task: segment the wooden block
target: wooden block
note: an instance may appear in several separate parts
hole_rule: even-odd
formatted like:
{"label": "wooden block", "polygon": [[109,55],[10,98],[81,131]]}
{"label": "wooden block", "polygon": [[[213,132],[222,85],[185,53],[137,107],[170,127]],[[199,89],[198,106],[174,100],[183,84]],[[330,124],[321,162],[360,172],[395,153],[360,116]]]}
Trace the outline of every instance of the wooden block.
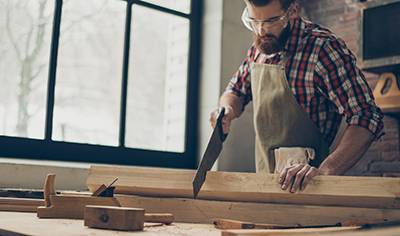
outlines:
{"label": "wooden block", "polygon": [[143,230],[145,210],[140,208],[115,207],[107,206],[99,206],[87,205],[85,209],[84,220],[84,225],[93,228],[97,228],[119,230],[123,230],[127,231],[136,230]]}
{"label": "wooden block", "polygon": [[155,213],[151,214],[147,213],[145,215],[144,221],[147,222],[159,223],[170,224],[174,222],[174,218],[173,214],[167,213]]}
{"label": "wooden block", "polygon": [[167,198],[147,197],[115,194],[115,197],[120,203],[124,207],[142,208],[146,209],[146,214],[151,213],[168,212],[174,214],[175,222],[196,223],[203,223],[212,224],[215,219],[227,219],[262,224],[292,226],[300,225],[302,226],[325,225],[333,225],[337,223],[350,220],[369,219],[377,219],[400,220],[400,210],[396,209],[378,209],[366,208],[344,207],[279,204],[241,202],[223,201],[215,201],[196,199],[174,198]]}
{"label": "wooden block", "polygon": [[79,219],[83,219],[84,217],[85,206],[88,205],[116,206],[119,206],[119,202],[115,198],[111,197],[100,197],[78,196],[54,195],[50,195],[49,198],[51,203],[51,207],[37,207],[37,217],[42,218],[60,218]]}
{"label": "wooden block", "polygon": [[[199,199],[244,202],[256,202],[303,205],[334,206],[373,208],[400,209],[400,178],[370,177],[328,176],[316,176],[309,183],[306,190],[291,194],[288,190],[284,191],[277,182],[278,174],[221,172],[212,171],[207,173],[206,180],[197,197]],[[193,192],[192,181],[195,174],[194,170],[130,167],[106,166],[91,166],[87,181],[87,185],[92,192],[99,188],[102,183],[112,181],[117,174],[120,180],[114,184],[116,193],[146,196],[163,197],[193,198]]]}
{"label": "wooden block", "polygon": [[254,223],[238,221],[222,219],[215,219],[213,225],[214,223],[215,228],[222,229],[253,229],[255,228],[255,224]]}

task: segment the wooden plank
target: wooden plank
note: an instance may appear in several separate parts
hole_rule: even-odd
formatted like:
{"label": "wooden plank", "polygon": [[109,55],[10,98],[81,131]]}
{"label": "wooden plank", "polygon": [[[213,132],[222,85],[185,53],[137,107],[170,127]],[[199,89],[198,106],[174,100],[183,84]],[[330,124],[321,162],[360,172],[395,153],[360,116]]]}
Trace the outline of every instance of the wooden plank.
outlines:
{"label": "wooden plank", "polygon": [[157,213],[149,214],[151,213],[146,213],[144,217],[144,221],[147,222],[159,223],[170,224],[174,222],[174,218],[173,214],[167,213]]}
{"label": "wooden plank", "polygon": [[42,199],[19,198],[14,198],[0,197],[0,211],[6,211],[27,212],[35,212],[37,211],[37,207],[42,206],[44,206],[44,200]]}
{"label": "wooden plank", "polygon": [[293,229],[275,229],[259,230],[255,229],[251,230],[244,229],[240,230],[224,230],[221,232],[221,236],[242,236],[244,235],[249,236],[280,235],[278,236],[289,235],[319,235],[323,233],[340,231],[341,235],[346,235],[345,233],[353,231],[355,229],[352,227],[328,227],[326,228],[315,228]]}
{"label": "wooden plank", "polygon": [[91,228],[100,228],[105,229],[124,230],[129,231],[134,230],[142,230],[144,226],[144,217],[145,210],[141,208],[112,207],[108,206],[98,206],[88,205],[85,207],[84,222],[84,226],[87,226]]}
{"label": "wooden plank", "polygon": [[[370,208],[377,208],[400,209],[400,178],[371,177],[327,176],[316,176],[309,183],[306,190],[291,194],[289,190],[283,191],[277,181],[278,175],[273,174],[251,173],[219,172],[208,172],[206,180],[197,198],[211,200],[246,202],[255,202],[327,206],[340,206]],[[87,185],[92,192],[102,185],[118,177],[119,181],[115,183],[115,193],[162,197],[176,197],[193,198],[192,180],[195,174],[195,170],[131,167],[105,166],[91,166],[87,181]]]}
{"label": "wooden plank", "polygon": [[213,223],[215,227],[215,228],[220,229],[255,229],[255,223],[239,221],[230,220],[222,219],[215,219]]}
{"label": "wooden plank", "polygon": [[302,205],[278,204],[220,201],[203,200],[197,199],[144,197],[140,196],[116,194],[114,197],[119,201],[122,207],[144,208],[147,213],[154,213],[167,212],[173,214],[176,222],[195,223],[205,223],[212,224],[215,219],[227,219],[248,222],[252,222],[258,224],[275,224],[291,226],[333,225],[337,223],[351,220],[368,219],[377,219],[400,220],[400,209],[382,209],[362,208]]}

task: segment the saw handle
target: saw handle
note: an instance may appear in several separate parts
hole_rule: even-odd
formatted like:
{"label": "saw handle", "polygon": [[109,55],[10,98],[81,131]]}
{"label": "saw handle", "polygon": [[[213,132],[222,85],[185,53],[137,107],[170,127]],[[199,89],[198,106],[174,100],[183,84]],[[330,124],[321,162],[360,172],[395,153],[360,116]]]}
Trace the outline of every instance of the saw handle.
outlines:
{"label": "saw handle", "polygon": [[51,206],[50,197],[48,196],[53,195],[55,195],[56,194],[54,186],[55,174],[48,174],[45,181],[44,190],[44,197],[45,207],[49,207]]}
{"label": "saw handle", "polygon": [[217,123],[216,122],[216,127],[219,127],[220,137],[222,142],[224,142],[226,139],[228,135],[228,133],[226,134],[223,133],[222,119],[225,114],[225,109],[224,107],[220,107],[219,110],[219,112],[216,119]]}

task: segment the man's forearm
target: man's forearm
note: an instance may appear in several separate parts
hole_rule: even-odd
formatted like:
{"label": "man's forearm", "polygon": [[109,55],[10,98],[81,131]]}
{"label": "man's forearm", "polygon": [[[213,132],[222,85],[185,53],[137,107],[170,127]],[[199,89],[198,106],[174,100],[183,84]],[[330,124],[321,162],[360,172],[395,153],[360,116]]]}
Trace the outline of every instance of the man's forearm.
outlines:
{"label": "man's forearm", "polygon": [[338,146],[335,151],[328,156],[324,162],[320,165],[319,170],[320,173],[326,175],[338,175],[342,174],[358,162],[365,153],[370,146],[375,137],[370,131],[363,127],[355,125],[352,125],[347,128]]}
{"label": "man's forearm", "polygon": [[232,118],[237,118],[241,113],[243,109],[243,105],[241,99],[235,95],[233,94],[225,93],[221,96],[220,101],[220,106],[223,107],[229,107],[233,110],[235,117]]}

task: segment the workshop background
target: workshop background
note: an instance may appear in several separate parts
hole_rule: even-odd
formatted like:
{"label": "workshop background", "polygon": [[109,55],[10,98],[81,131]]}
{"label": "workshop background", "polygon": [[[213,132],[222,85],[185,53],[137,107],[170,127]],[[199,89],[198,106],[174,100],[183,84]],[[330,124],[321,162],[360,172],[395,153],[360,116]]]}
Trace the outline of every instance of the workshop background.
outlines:
{"label": "workshop background", "polygon": [[[329,28],[345,41],[350,50],[356,55],[359,55],[360,45],[358,42],[359,27],[357,22],[360,22],[360,12],[362,8],[366,3],[361,3],[357,0],[300,0],[299,2],[303,9],[302,15],[310,20],[323,25]],[[400,163],[399,140],[399,122],[396,118],[384,113],[384,131],[386,134],[373,143],[360,162],[345,174],[350,175],[387,176],[400,176]],[[367,80],[371,88],[374,89],[381,75],[364,71]]]}
{"label": "workshop background", "polygon": [[[345,41],[350,50],[357,56],[359,67],[360,57],[360,53],[362,41],[361,37],[362,11],[368,7],[383,4],[400,2],[400,1],[370,1],[348,0],[298,0],[300,7],[300,14],[303,18],[322,25],[328,28]],[[400,109],[398,108],[397,113],[384,113],[384,129],[385,135],[373,143],[365,155],[356,165],[345,173],[345,175],[372,176],[385,176],[400,177],[399,127],[399,117]],[[230,153],[225,155],[224,150],[219,162],[219,166],[221,170],[225,170],[240,169],[246,171],[253,171],[250,166],[254,165],[251,159],[243,160],[232,160],[232,156],[236,152],[240,152],[239,148],[243,146],[236,147],[238,143],[231,145],[228,140],[227,145],[231,150],[235,150]],[[363,71],[372,90],[374,89],[381,75],[380,73],[372,73]],[[234,122],[240,122],[240,124],[233,124],[233,131],[239,130],[245,123],[239,121],[241,118]],[[398,64],[389,71],[384,71],[395,73],[399,82]],[[339,132],[339,136],[343,134],[343,124]],[[245,112],[244,116],[248,119],[248,115],[251,111]],[[335,140],[333,146],[337,145],[338,140]],[[392,30],[399,31],[398,27]],[[248,105],[247,110],[251,110]]]}

